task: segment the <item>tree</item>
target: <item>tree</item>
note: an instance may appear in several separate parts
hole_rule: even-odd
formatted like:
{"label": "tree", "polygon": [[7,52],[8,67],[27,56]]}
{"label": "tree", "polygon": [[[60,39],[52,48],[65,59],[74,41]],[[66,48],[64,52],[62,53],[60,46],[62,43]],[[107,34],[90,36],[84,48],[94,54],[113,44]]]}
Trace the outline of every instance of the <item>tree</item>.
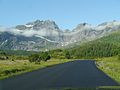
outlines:
{"label": "tree", "polygon": [[48,52],[42,52],[39,54],[33,54],[29,56],[29,61],[32,62],[37,62],[35,63],[42,61],[46,61],[50,59],[51,58]]}
{"label": "tree", "polygon": [[70,59],[71,57],[69,51],[65,51],[65,58]]}
{"label": "tree", "polygon": [[51,57],[48,52],[41,52],[40,55],[41,60],[46,61],[50,59]]}
{"label": "tree", "polygon": [[38,54],[33,54],[29,56],[29,61],[32,62],[40,62],[41,60],[41,59]]}

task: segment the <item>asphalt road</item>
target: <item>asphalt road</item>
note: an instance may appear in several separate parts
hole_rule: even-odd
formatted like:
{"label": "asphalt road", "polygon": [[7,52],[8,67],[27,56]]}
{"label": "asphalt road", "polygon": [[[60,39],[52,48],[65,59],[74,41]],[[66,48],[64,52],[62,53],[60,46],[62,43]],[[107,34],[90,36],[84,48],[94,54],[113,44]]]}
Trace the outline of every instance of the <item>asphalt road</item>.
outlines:
{"label": "asphalt road", "polygon": [[75,61],[69,62],[63,64],[57,65],[50,67],[39,70],[24,74],[16,76],[11,78],[5,79],[0,81],[0,90],[40,90],[57,89],[69,87],[72,88],[91,87],[102,86],[113,86],[118,85],[117,83],[101,71],[95,66],[95,61],[87,60],[81,61],[83,60],[79,60]]}

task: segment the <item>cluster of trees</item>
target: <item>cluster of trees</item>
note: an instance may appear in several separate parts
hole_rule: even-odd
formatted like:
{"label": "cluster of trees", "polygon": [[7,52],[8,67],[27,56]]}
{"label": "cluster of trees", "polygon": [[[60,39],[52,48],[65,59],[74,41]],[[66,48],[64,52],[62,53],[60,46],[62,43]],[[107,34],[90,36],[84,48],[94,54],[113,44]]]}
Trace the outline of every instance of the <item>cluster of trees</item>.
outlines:
{"label": "cluster of trees", "polygon": [[70,59],[71,57],[71,56],[68,50],[62,49],[54,49],[56,50],[52,50],[48,52],[51,56],[52,58],[61,59]]}
{"label": "cluster of trees", "polygon": [[117,55],[120,53],[120,47],[111,43],[101,42],[94,42],[96,43],[91,43],[84,45],[83,46],[71,49],[69,52],[74,52],[70,55],[74,58],[91,58],[104,57],[108,57],[112,56]]}
{"label": "cluster of trees", "polygon": [[33,54],[29,56],[29,60],[30,62],[34,62],[39,63],[41,61],[46,61],[50,59],[51,57],[49,53],[47,52],[41,52],[38,54]]}
{"label": "cluster of trees", "polygon": [[70,51],[59,49],[55,49],[57,50],[53,50],[46,52],[41,52],[37,54],[33,54],[29,56],[29,60],[30,62],[34,62],[39,63],[41,61],[46,61],[52,58],[59,59],[70,59],[71,57],[70,53],[68,52]]}

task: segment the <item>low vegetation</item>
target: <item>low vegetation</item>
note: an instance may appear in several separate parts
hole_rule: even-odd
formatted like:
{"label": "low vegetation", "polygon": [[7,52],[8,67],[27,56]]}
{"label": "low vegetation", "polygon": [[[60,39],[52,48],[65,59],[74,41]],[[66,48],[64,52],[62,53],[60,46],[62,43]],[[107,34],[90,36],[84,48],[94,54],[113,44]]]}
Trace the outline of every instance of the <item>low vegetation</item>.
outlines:
{"label": "low vegetation", "polygon": [[10,56],[10,55],[13,56],[13,55],[16,56],[16,55],[19,56],[28,56],[29,55],[39,53],[34,51],[29,51],[17,50],[0,50],[0,53],[5,53]]}
{"label": "low vegetation", "polygon": [[51,57],[48,52],[41,52],[38,54],[33,54],[29,56],[29,61],[32,62],[40,63],[41,61],[45,61],[50,60]]}
{"label": "low vegetation", "polygon": [[90,88],[72,88],[60,89],[63,90],[120,90],[120,86],[100,86],[102,87]]}
{"label": "low vegetation", "polygon": [[[51,57],[52,54],[49,52],[30,52],[30,53],[29,55],[27,51],[23,52],[25,51],[10,51],[12,52],[11,55],[9,50],[4,51],[2,49],[0,52],[0,79],[6,78],[11,76],[16,75],[23,73],[32,71],[38,69],[46,67],[53,65],[62,63],[70,61],[72,61],[64,58],[59,58],[61,59],[57,58]],[[69,58],[67,53],[66,57]]]}
{"label": "low vegetation", "polygon": [[115,80],[119,83],[120,83],[120,64],[119,55],[117,56],[110,57],[106,58],[103,58],[97,59],[97,63],[98,67],[99,68],[104,71],[104,72]]}
{"label": "low vegetation", "polygon": [[28,72],[42,68],[43,68],[54,65],[67,62],[71,60],[61,59],[62,60],[56,59],[52,59],[50,60],[46,61],[48,62],[41,61],[40,64],[36,64],[35,62],[30,63],[32,62],[29,62],[29,60],[13,60],[15,61],[11,60],[0,60],[0,79],[6,78],[12,76],[27,72]]}

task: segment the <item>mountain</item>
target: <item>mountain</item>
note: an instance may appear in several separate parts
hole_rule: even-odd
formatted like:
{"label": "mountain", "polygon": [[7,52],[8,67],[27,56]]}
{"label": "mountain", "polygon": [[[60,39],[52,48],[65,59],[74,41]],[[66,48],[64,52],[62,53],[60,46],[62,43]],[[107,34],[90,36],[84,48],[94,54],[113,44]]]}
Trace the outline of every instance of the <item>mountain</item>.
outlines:
{"label": "mountain", "polygon": [[46,28],[47,29],[48,29],[52,30],[50,29],[55,30],[59,30],[59,28],[54,21],[47,20],[45,21],[35,20],[37,21],[27,23],[26,25],[18,25],[14,28],[21,30],[30,29],[38,30]]}
{"label": "mountain", "polygon": [[100,24],[96,26],[93,26],[87,23],[82,23],[78,25],[77,26],[77,27],[72,30],[67,30],[69,29],[63,30],[62,31],[54,21],[47,20],[43,21],[37,20],[36,21],[30,22],[24,25],[18,25],[14,27],[7,28],[3,27],[0,27],[0,49],[13,50],[21,50],[34,51],[38,51],[51,49],[58,48],[73,44],[78,42],[81,44],[84,42],[86,42],[94,40],[100,38],[109,34],[115,31],[116,31],[120,30],[120,22],[116,21],[115,20],[111,22],[107,22]]}

